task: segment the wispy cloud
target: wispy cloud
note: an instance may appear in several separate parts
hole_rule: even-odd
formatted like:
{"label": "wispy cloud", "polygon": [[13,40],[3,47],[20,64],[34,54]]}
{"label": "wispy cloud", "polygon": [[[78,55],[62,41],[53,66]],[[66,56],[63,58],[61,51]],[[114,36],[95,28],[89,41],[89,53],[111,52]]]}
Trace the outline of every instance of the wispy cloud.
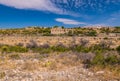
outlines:
{"label": "wispy cloud", "polygon": [[19,9],[23,9],[36,10],[48,12],[53,12],[51,13],[66,15],[76,16],[79,17],[77,16],[81,14],[79,14],[69,10],[65,10],[65,9],[58,6],[58,4],[53,3],[56,1],[54,0],[0,0],[0,4],[7,6],[12,7]]}
{"label": "wispy cloud", "polygon": [[58,18],[54,20],[58,21],[56,22],[60,22],[64,24],[74,25],[78,25],[82,24],[83,25],[87,23],[77,21],[75,20],[63,18]]}
{"label": "wispy cloud", "polygon": [[[119,21],[118,23],[120,16],[119,17],[120,13],[116,13],[115,12],[119,10],[120,10],[119,5],[120,7],[120,0],[0,0],[0,4],[19,9],[29,9],[42,11],[47,12],[51,12],[57,14],[67,15],[77,17],[79,17],[85,20],[86,18],[86,22],[94,23],[95,24],[100,23],[111,24],[116,23],[114,24],[119,24]],[[74,20],[62,18],[57,18],[56,21],[66,24],[71,24],[75,25],[80,24],[85,24],[85,23]],[[111,17],[111,13],[112,14],[114,15],[112,15]],[[113,13],[115,13],[116,14],[113,14]],[[108,17],[109,15],[109,19]],[[105,17],[107,18],[104,18]]]}
{"label": "wispy cloud", "polygon": [[12,7],[20,9],[30,9],[43,11],[47,11],[55,13],[58,13],[59,11],[59,14],[65,14],[65,12],[62,12],[64,11],[56,7],[55,3],[54,5],[50,0],[0,0],[0,4]]}
{"label": "wispy cloud", "polygon": [[[68,0],[0,0],[0,4],[5,5],[11,7],[13,7],[19,9],[28,9],[32,10],[30,9],[34,10],[45,11],[54,13],[58,14],[69,15],[79,17],[84,17],[82,16],[87,17],[88,17],[88,16],[84,14],[85,15],[78,13],[80,12],[75,12],[72,10],[71,10],[73,6],[74,8],[78,7],[77,5],[82,5],[83,1],[81,1],[82,2],[78,4],[79,3],[77,2],[81,0],[76,0],[74,1],[70,0],[72,1]],[[73,4],[74,3],[75,3],[77,4]],[[80,8],[82,6],[79,7]]]}

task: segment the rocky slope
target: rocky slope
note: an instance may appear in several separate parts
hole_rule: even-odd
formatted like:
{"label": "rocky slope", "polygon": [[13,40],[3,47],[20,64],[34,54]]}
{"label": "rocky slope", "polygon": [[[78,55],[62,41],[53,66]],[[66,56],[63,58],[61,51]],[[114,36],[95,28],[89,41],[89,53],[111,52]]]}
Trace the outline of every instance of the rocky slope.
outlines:
{"label": "rocky slope", "polygon": [[48,55],[42,54],[44,55],[30,53],[26,54],[20,54],[20,58],[16,57],[9,58],[9,54],[7,55],[1,56],[0,65],[0,81],[103,81],[111,79],[109,80],[112,81],[119,81],[120,79],[120,78],[114,79],[110,78],[106,79],[103,75],[107,72],[103,71],[100,71],[94,72],[89,69],[84,68],[84,66],[75,54],[69,53],[60,54],[54,55],[56,54]]}

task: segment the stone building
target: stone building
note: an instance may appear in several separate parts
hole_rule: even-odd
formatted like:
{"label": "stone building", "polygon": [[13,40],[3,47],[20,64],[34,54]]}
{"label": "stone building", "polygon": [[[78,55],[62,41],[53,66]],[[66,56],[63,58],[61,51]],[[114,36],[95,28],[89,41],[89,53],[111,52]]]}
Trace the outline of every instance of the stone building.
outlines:
{"label": "stone building", "polygon": [[66,28],[56,27],[58,28],[52,28],[51,30],[51,34],[66,34],[70,31],[72,31],[72,29]]}

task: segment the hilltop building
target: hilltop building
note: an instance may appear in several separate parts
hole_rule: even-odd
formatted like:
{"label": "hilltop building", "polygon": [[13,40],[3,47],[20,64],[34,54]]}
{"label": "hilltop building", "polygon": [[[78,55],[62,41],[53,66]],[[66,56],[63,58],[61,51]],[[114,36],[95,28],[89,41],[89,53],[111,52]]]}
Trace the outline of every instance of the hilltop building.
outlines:
{"label": "hilltop building", "polygon": [[69,28],[65,28],[57,27],[56,28],[52,28],[51,30],[51,34],[66,34],[70,31],[71,31],[73,30]]}

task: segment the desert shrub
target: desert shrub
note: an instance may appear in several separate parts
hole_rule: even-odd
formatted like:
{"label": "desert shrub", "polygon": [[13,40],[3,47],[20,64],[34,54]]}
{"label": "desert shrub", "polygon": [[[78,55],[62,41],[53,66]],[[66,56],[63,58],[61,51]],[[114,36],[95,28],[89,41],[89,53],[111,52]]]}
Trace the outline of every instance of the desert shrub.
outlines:
{"label": "desert shrub", "polygon": [[46,62],[44,66],[46,67],[50,67],[52,64],[53,63],[49,61],[47,62]]}
{"label": "desert shrub", "polygon": [[42,33],[46,33],[50,34],[51,31],[50,28],[43,28]]}
{"label": "desert shrub", "polygon": [[39,52],[43,49],[41,48],[31,48],[29,49],[33,51],[31,52],[37,53],[35,52]]}
{"label": "desert shrub", "polygon": [[63,45],[64,44],[59,42],[56,46],[57,47],[66,47]]}
{"label": "desert shrub", "polygon": [[97,32],[95,31],[89,31],[91,32],[87,32],[86,35],[89,36],[97,36]]}
{"label": "desert shrub", "polygon": [[73,36],[74,35],[72,31],[71,30],[66,34],[69,36]]}
{"label": "desert shrub", "polygon": [[103,49],[107,50],[111,50],[110,47],[112,44],[113,46],[113,42],[111,41],[109,41],[105,42],[107,41],[101,41],[99,44],[99,46]]}
{"label": "desert shrub", "polygon": [[18,46],[12,46],[4,45],[6,46],[1,46],[0,49],[2,53],[6,53],[15,52],[20,52],[21,53],[28,52],[28,49],[24,47]]}
{"label": "desert shrub", "polygon": [[28,49],[24,47],[18,46],[9,46],[10,53],[11,52],[16,52],[23,53],[28,52]]}
{"label": "desert shrub", "polygon": [[82,46],[78,46],[74,47],[74,49],[71,49],[74,51],[81,52],[82,48]]}
{"label": "desert shrub", "polygon": [[6,76],[5,72],[0,72],[0,79],[4,78]]}
{"label": "desert shrub", "polygon": [[87,45],[89,42],[89,40],[83,39],[80,40],[80,45],[83,46],[87,46]]}
{"label": "desert shrub", "polygon": [[44,48],[40,47],[38,48],[31,48],[32,52],[36,53],[45,54],[52,52],[52,51],[49,46],[49,48]]}
{"label": "desert shrub", "polygon": [[105,60],[103,54],[99,53],[97,54],[96,55],[91,62],[92,65],[98,65],[103,66],[105,64]]}
{"label": "desert shrub", "polygon": [[26,46],[26,48],[32,48],[31,44],[29,43],[27,43]]}
{"label": "desert shrub", "polygon": [[52,34],[47,32],[48,33],[44,33],[43,36],[52,36]]}
{"label": "desert shrub", "polygon": [[109,37],[106,37],[102,39],[106,40],[109,39],[107,38]]}
{"label": "desert shrub", "polygon": [[20,58],[19,54],[11,54],[8,56],[12,59],[20,59]]}
{"label": "desert shrub", "polygon": [[53,46],[50,48],[54,51],[59,52],[63,52],[68,51],[68,48],[60,46]]}
{"label": "desert shrub", "polygon": [[0,48],[5,44],[1,44],[0,42]]}
{"label": "desert shrub", "polygon": [[114,55],[112,55],[108,56],[105,60],[105,62],[108,66],[108,64],[111,65],[118,64],[119,60],[118,57]]}
{"label": "desert shrub", "polygon": [[38,53],[43,54],[47,54],[51,52],[52,50],[49,48],[45,49],[43,49]]}
{"label": "desert shrub", "polygon": [[98,54],[102,53],[105,53],[105,50],[101,50],[103,49],[99,50],[94,50],[93,53],[97,54],[100,53]]}
{"label": "desert shrub", "polygon": [[120,47],[119,45],[116,49],[119,54],[120,54]]}
{"label": "desert shrub", "polygon": [[81,60],[83,64],[84,64],[87,65],[85,64],[89,65],[94,57],[96,55],[92,53],[81,53],[79,54],[78,52],[77,57],[77,58]]}
{"label": "desert shrub", "polygon": [[69,49],[72,50],[73,50],[79,45],[75,44],[71,44],[70,46],[69,44]]}
{"label": "desert shrub", "polygon": [[51,49],[52,50],[58,52],[64,52],[70,50],[61,43],[57,44],[56,46],[52,46]]}
{"label": "desert shrub", "polygon": [[41,45],[38,47],[43,48],[50,48],[49,44],[46,43],[46,44]]}
{"label": "desert shrub", "polygon": [[86,53],[90,52],[90,51],[89,47],[86,47],[79,45],[71,49],[74,51]]}
{"label": "desert shrub", "polygon": [[9,47],[7,46],[2,46],[1,48],[1,52],[4,53],[10,52],[9,51]]}
{"label": "desert shrub", "polygon": [[98,55],[97,53],[93,59],[92,59],[88,65],[91,66],[97,66],[98,68],[98,66],[103,68],[107,68],[108,67],[112,69],[114,65],[117,66],[115,65],[120,65],[120,59],[119,61],[120,57],[119,59],[118,57],[114,55],[110,55],[105,58],[103,54],[102,53],[98,53]]}
{"label": "desert shrub", "polygon": [[24,46],[24,44],[22,43],[18,43],[17,46]]}
{"label": "desert shrub", "polygon": [[43,44],[45,45],[42,45],[37,48],[32,48],[33,52],[45,53],[49,53],[53,51],[56,52],[63,52],[68,51],[68,48],[61,44],[58,44],[55,46],[50,47],[48,44]]}
{"label": "desert shrub", "polygon": [[98,53],[102,53],[106,50],[104,49],[99,45],[94,45],[90,47],[91,52],[96,53],[96,54]]}
{"label": "desert shrub", "polygon": [[39,53],[39,56],[36,57],[40,60],[41,60],[45,58],[48,58],[50,54],[46,53],[42,54],[44,53]]}
{"label": "desert shrub", "polygon": [[87,53],[91,51],[88,47],[86,47],[84,48],[83,46],[82,51],[82,52]]}
{"label": "desert shrub", "polygon": [[30,40],[30,42],[26,44],[26,47],[29,48],[37,48],[38,47],[37,43],[33,40]]}

